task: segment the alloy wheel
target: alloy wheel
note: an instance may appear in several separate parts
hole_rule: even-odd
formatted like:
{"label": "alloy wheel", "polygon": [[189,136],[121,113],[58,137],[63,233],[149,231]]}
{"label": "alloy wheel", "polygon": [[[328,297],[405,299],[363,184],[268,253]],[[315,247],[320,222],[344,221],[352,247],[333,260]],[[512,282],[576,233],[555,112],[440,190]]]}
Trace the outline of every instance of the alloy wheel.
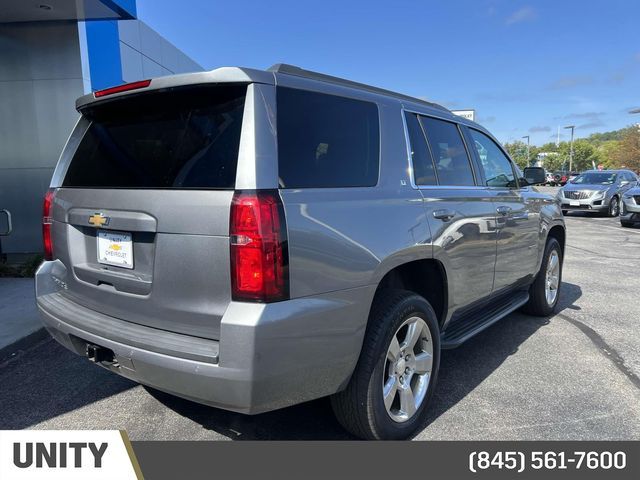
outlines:
{"label": "alloy wheel", "polygon": [[405,422],[413,417],[424,401],[428,389],[432,371],[433,359],[433,345],[431,333],[426,323],[422,318],[416,316],[406,319],[393,336],[387,351],[382,383],[382,391],[385,408],[392,420],[400,423]]}
{"label": "alloy wheel", "polygon": [[615,217],[618,215],[619,211],[619,203],[617,197],[613,197],[611,201],[610,208],[610,212],[611,216]]}
{"label": "alloy wheel", "polygon": [[558,294],[560,267],[560,261],[558,252],[556,250],[552,250],[547,263],[545,282],[545,295],[547,303],[550,306],[554,305]]}

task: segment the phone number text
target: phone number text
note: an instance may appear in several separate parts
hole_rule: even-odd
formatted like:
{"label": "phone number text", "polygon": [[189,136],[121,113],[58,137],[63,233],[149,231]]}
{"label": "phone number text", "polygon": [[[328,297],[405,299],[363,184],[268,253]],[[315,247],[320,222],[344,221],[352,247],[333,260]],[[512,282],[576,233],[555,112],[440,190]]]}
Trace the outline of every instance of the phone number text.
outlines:
{"label": "phone number text", "polygon": [[510,470],[520,473],[526,470],[614,470],[622,470],[626,468],[627,462],[626,453],[622,451],[613,452],[607,451],[576,451],[570,452],[558,451],[533,451],[529,452],[513,451],[500,451],[496,452],[480,451],[474,451],[469,454],[469,470],[474,473],[490,470]]}

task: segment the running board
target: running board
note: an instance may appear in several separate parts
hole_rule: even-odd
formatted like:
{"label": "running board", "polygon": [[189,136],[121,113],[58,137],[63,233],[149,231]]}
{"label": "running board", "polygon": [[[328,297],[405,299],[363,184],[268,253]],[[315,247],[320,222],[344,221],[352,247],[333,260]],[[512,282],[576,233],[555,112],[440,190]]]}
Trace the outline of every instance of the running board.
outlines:
{"label": "running board", "polygon": [[520,292],[516,292],[503,300],[491,305],[486,306],[478,312],[478,311],[468,314],[456,320],[446,328],[441,337],[441,348],[445,349],[449,349],[457,347],[472,337],[522,306],[529,300],[529,294],[526,290]]}

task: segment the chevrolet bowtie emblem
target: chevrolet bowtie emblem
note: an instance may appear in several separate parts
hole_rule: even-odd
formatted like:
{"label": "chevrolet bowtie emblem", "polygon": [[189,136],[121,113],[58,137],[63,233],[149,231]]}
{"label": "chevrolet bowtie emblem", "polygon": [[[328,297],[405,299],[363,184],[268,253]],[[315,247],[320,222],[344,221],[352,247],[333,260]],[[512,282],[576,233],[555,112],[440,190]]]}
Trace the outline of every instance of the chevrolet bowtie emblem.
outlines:
{"label": "chevrolet bowtie emblem", "polygon": [[105,216],[100,213],[95,213],[95,214],[89,217],[89,224],[99,227],[108,225],[109,223],[110,218]]}

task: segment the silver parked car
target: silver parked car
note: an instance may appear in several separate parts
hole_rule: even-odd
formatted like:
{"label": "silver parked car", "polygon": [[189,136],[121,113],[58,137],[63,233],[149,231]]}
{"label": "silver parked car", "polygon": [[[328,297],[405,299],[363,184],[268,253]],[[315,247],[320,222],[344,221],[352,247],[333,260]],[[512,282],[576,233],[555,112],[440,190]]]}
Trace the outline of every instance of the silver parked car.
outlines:
{"label": "silver parked car", "polygon": [[558,193],[558,198],[561,203],[563,214],[574,210],[604,213],[612,217],[618,216],[620,212],[620,204],[623,193],[638,183],[638,179],[632,171],[626,170],[606,170],[600,171],[594,170],[584,172],[565,185]]}
{"label": "silver parked car", "polygon": [[620,218],[621,225],[624,227],[631,227],[637,224],[640,224],[640,186],[636,186],[629,189],[622,195]]}
{"label": "silver parked car", "polygon": [[340,423],[362,438],[406,438],[423,424],[438,375],[441,348],[454,348],[521,306],[533,315],[550,315],[558,302],[566,231],[558,202],[529,185],[544,182],[544,169],[528,169],[523,175],[488,131],[438,105],[373,87],[280,64],[265,72],[237,67],[137,82],[83,96],[76,103],[81,116],[62,154],[45,199],[43,225],[46,259],[36,274],[37,302],[47,329],[63,345],[103,367],[138,382],[200,403],[253,415],[329,395]]}

